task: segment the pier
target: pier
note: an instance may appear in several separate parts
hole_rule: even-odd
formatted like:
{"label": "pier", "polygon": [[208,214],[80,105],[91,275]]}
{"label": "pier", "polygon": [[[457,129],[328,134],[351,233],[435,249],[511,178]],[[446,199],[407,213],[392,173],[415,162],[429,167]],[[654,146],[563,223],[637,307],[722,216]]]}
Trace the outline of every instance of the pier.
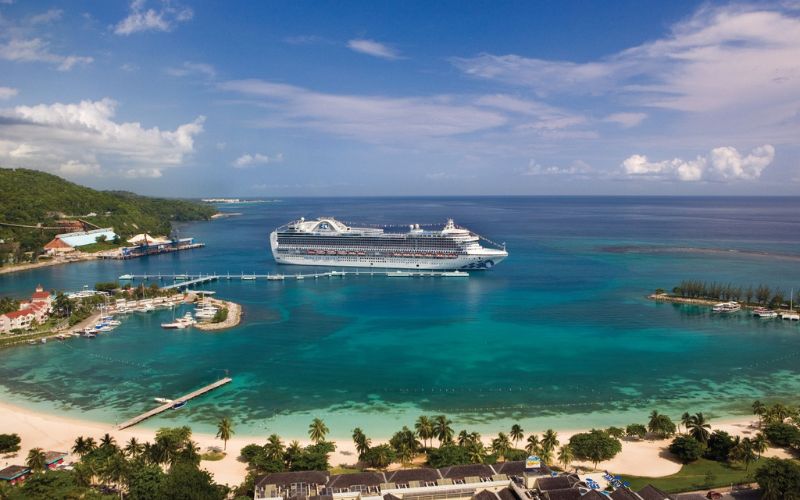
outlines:
{"label": "pier", "polygon": [[178,290],[219,280],[230,280],[253,281],[259,280],[276,281],[313,279],[352,276],[382,276],[395,278],[400,277],[422,278],[427,277],[439,277],[443,278],[454,277],[465,278],[469,277],[469,273],[462,271],[428,271],[406,270],[374,270],[362,271],[357,270],[353,271],[333,271],[316,273],[278,274],[185,274],[163,274],[147,275],[127,274],[119,276],[118,280],[123,281],[146,280],[163,280],[181,281],[161,288]]}
{"label": "pier", "polygon": [[226,384],[232,382],[232,378],[226,377],[211,384],[205,386],[181,397],[150,410],[118,425],[117,428],[120,430],[130,427],[170,409],[175,405],[179,403],[184,403],[192,399],[202,395]]}

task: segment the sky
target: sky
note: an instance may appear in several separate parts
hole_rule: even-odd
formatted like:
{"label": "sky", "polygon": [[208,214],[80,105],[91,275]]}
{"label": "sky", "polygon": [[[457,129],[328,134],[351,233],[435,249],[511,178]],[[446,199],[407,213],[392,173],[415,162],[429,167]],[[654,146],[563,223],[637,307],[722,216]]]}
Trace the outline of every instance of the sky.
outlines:
{"label": "sky", "polygon": [[40,169],[92,187],[175,197],[233,196],[268,198],[287,196],[486,195],[797,195],[800,187],[800,1],[722,3],[632,1],[596,2],[574,1],[295,1],[227,2],[159,0],[111,1],[42,1],[0,0],[0,166]]}

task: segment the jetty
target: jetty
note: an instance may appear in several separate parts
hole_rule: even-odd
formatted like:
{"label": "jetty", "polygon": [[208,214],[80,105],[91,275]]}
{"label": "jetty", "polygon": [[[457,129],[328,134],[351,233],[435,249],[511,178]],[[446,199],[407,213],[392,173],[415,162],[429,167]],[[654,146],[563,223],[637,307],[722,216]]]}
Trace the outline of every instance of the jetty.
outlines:
{"label": "jetty", "polygon": [[231,382],[232,378],[226,377],[217,381],[155,408],[120,424],[116,427],[120,430],[131,427],[141,422],[173,408],[177,404],[184,403]]}
{"label": "jetty", "polygon": [[429,277],[445,278],[452,277],[469,277],[469,273],[457,270],[447,271],[386,270],[356,270],[354,271],[333,271],[313,273],[279,274],[159,274],[150,275],[128,274],[119,276],[118,280],[123,281],[145,280],[178,281],[173,284],[161,288],[166,290],[173,289],[179,290],[193,286],[219,280],[230,280],[253,281],[260,280],[277,281],[314,279],[353,276],[373,276],[422,278]]}

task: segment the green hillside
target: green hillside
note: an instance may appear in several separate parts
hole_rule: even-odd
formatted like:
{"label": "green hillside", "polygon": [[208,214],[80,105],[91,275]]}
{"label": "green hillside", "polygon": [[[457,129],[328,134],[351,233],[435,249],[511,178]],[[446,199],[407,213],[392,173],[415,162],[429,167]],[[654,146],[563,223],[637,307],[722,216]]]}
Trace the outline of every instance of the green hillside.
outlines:
{"label": "green hillside", "polygon": [[[27,169],[0,169],[0,222],[28,225],[54,226],[61,213],[68,218],[79,218],[100,227],[112,227],[124,238],[137,233],[145,232],[155,235],[170,235],[172,221],[207,220],[216,210],[207,204],[182,200],[145,197],[128,192],[112,191],[99,191],[72,183],[54,175]],[[37,251],[59,231],[51,230],[29,229],[0,226],[0,238],[7,243],[20,242],[20,251]],[[92,213],[98,214],[91,217],[85,216]]]}

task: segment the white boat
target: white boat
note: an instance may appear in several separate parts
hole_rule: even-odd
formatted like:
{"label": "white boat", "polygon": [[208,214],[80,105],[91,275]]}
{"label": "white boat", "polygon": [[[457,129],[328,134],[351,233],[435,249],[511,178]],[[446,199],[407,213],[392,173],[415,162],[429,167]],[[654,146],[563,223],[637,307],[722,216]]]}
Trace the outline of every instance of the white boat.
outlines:
{"label": "white boat", "polygon": [[266,279],[269,281],[282,281],[286,278],[283,275],[279,274],[274,275],[270,275],[268,274]]}
{"label": "white boat", "polygon": [[741,307],[739,303],[734,301],[719,303],[713,306],[713,312],[722,313],[731,313],[739,311]]}
{"label": "white boat", "polygon": [[217,309],[202,309],[204,310],[196,311],[195,313],[195,317],[201,319],[212,319],[217,313]]}
{"label": "white boat", "polygon": [[188,278],[188,276],[184,274],[174,275],[174,280],[187,280]]}
{"label": "white boat", "polygon": [[442,278],[443,277],[469,277],[469,273],[462,271],[447,271],[441,273]]}
{"label": "white boat", "polygon": [[133,280],[133,275],[129,274],[125,274],[118,277],[118,280],[123,281],[128,281]]}
{"label": "white boat", "polygon": [[254,275],[242,275],[241,278],[241,280],[248,281],[252,281],[256,280],[256,276]]}
{"label": "white boat", "polygon": [[296,280],[304,280],[305,276],[304,276],[300,274],[299,274],[295,276]]}
{"label": "white boat", "polygon": [[800,315],[796,312],[786,312],[788,313],[783,313],[780,315],[783,320],[798,321],[800,321]]}
{"label": "white boat", "polygon": [[101,332],[109,332],[114,330],[114,328],[110,326],[104,326],[98,329]]}
{"label": "white boat", "polygon": [[172,403],[175,401],[167,398],[157,397],[155,397],[154,400],[155,402],[164,404],[168,403]]}
{"label": "white boat", "polygon": [[111,320],[106,323],[110,326],[120,326],[121,324],[121,322],[117,320]]}
{"label": "white boat", "polygon": [[347,274],[345,272],[341,271],[332,271],[328,274],[333,277],[343,277]]}
{"label": "white boat", "polygon": [[167,329],[184,329],[193,325],[196,324],[196,320],[192,317],[191,313],[187,312],[183,317],[176,320],[171,323],[162,323],[160,327]]}
{"label": "white boat", "polygon": [[399,271],[387,272],[386,275],[388,277],[411,277],[413,273],[397,270]]}
{"label": "white boat", "polygon": [[760,307],[753,310],[753,314],[755,317],[762,318],[770,319],[778,317],[778,312],[774,311],[767,308]]}

